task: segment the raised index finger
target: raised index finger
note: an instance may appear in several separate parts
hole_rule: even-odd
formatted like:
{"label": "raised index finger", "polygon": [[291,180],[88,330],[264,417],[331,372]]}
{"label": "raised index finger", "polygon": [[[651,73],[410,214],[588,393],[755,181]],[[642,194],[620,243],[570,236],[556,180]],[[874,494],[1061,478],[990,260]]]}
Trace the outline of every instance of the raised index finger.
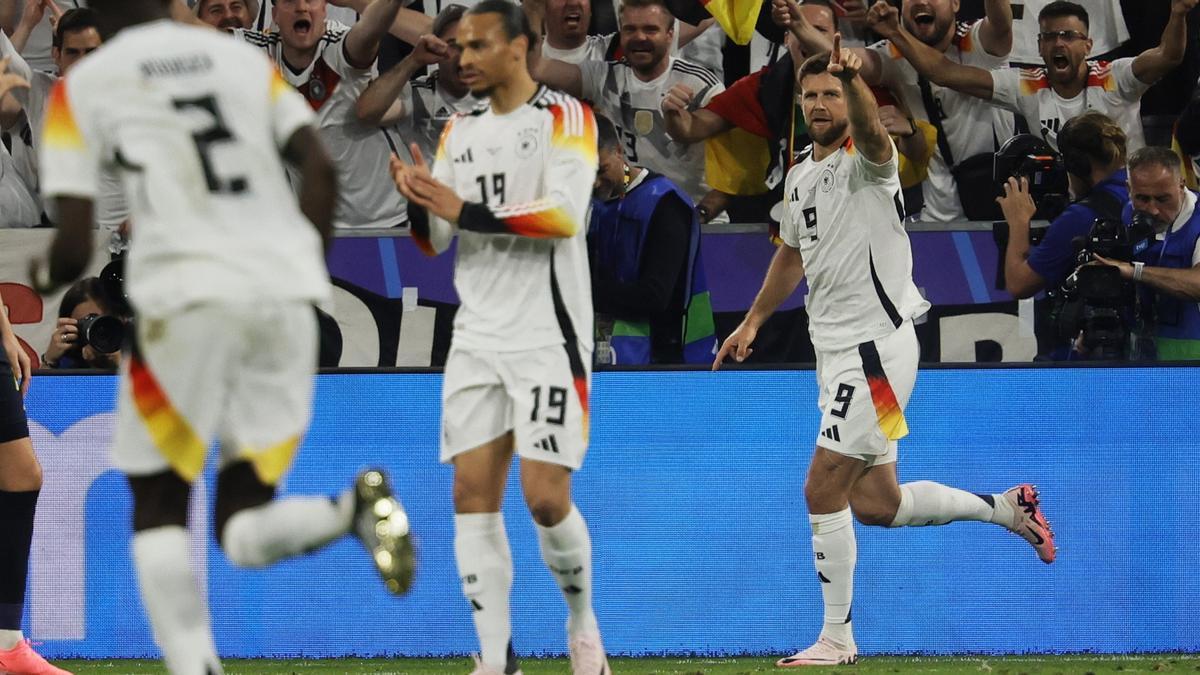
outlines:
{"label": "raised index finger", "polygon": [[840,32],[835,32],[833,40],[831,59],[831,64],[841,64],[841,36]]}

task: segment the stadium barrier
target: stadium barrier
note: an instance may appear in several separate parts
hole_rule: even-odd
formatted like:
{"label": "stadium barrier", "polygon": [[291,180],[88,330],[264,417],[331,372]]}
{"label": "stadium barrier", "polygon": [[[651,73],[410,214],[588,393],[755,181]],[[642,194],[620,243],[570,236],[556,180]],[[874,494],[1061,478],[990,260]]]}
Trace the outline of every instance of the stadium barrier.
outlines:
{"label": "stadium barrier", "polygon": [[[1039,484],[1061,548],[1056,564],[1043,566],[1025,541],[994,526],[974,522],[898,531],[860,526],[854,619],[863,653],[1196,652],[1200,644],[1194,621],[1200,586],[1194,517],[1200,496],[1200,424],[1193,410],[1200,368],[1028,368],[923,370],[908,415],[912,434],[901,443],[901,480],[931,479],[979,492],[999,492],[1022,480]],[[802,485],[819,420],[813,371],[780,369],[721,372],[605,372],[594,377],[592,447],[575,485],[576,500],[591,527],[595,550],[596,606],[607,644],[614,653],[784,654],[810,643],[820,625],[821,599],[813,571]],[[193,558],[211,607],[220,652],[229,657],[465,654],[475,649],[469,605],[462,596],[452,554],[451,470],[437,463],[440,374],[432,373],[322,374],[318,379],[315,419],[284,492],[331,494],[345,489],[359,468],[377,463],[390,470],[418,537],[419,572],[409,596],[388,597],[358,542],[348,538],[321,552],[262,571],[234,570],[208,535],[194,538]],[[46,467],[32,563],[27,630],[48,657],[144,657],[154,653],[129,554],[131,500],[125,483],[108,462],[116,379],[110,376],[42,376],[27,398],[33,442]],[[540,557],[533,528],[512,479],[504,510],[517,571],[512,603],[515,647],[522,654],[564,652],[565,605]],[[212,502],[211,471],[193,499],[192,523],[206,526]]]}
{"label": "stadium barrier", "polygon": [[[340,230],[327,260],[335,283],[334,299],[326,308],[337,320],[343,338],[342,367],[418,367],[443,365],[458,299],[452,284],[453,257],[447,254],[431,260],[421,253],[404,230]],[[924,360],[931,362],[1030,361],[1037,354],[1045,303],[1019,302],[995,288],[998,254],[987,223],[911,224],[916,284],[935,307],[918,327]],[[706,226],[702,242],[718,335],[723,337],[738,324],[753,300],[775,248],[767,237],[765,224]],[[49,343],[62,293],[43,300],[28,287],[28,259],[45,254],[51,230],[0,230],[0,288],[16,331],[34,360]],[[803,284],[761,331],[754,359],[775,362],[806,362],[814,360],[803,305],[807,291]],[[97,273],[107,257],[107,236],[98,236],[91,274]]]}

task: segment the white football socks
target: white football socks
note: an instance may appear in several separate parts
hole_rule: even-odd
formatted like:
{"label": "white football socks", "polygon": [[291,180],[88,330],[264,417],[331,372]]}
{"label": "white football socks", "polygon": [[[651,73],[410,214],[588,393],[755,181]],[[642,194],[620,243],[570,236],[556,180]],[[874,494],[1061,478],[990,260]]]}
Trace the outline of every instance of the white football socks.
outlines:
{"label": "white football socks", "polygon": [[17,646],[24,639],[22,631],[18,630],[0,630],[0,651],[5,651],[10,650]]}
{"label": "white football socks", "polygon": [[[999,495],[982,496],[929,481],[918,481],[900,485],[901,500],[891,527],[941,525],[962,520],[1004,523],[1012,522],[1011,507],[1005,512],[1008,503]],[[994,518],[1004,517],[1007,512],[1007,520],[994,520]]]}
{"label": "white football socks", "polygon": [[481,648],[481,658],[484,664],[500,673],[505,672],[508,660],[508,650],[511,639],[510,596],[513,579],[513,565],[504,523],[500,513],[455,514],[455,554],[464,594],[472,605],[474,621]]}
{"label": "white football socks", "polygon": [[554,576],[563,594],[569,609],[568,628],[569,635],[598,632],[597,620],[592,607],[592,569],[590,537],[586,523],[573,503],[569,514],[559,523],[550,527],[536,526],[543,560]]}
{"label": "white football socks", "polygon": [[353,497],[344,495],[336,503],[325,496],[277,498],[263,505],[239,511],[229,519],[222,534],[222,547],[230,561],[241,567],[262,567],[277,561],[312,551],[349,532],[353,515]]}
{"label": "white football socks", "polygon": [[835,513],[809,516],[813,533],[812,540],[815,565],[821,585],[824,603],[824,622],[821,635],[843,646],[849,646],[854,644],[851,616],[854,571],[856,562],[856,542],[851,509],[847,508]]}
{"label": "white football socks", "polygon": [[162,652],[168,671],[174,675],[218,675],[223,672],[215,649],[206,607],[189,566],[189,548],[186,528],[178,526],[164,526],[135,533],[131,544],[143,603],[150,621],[155,639]]}

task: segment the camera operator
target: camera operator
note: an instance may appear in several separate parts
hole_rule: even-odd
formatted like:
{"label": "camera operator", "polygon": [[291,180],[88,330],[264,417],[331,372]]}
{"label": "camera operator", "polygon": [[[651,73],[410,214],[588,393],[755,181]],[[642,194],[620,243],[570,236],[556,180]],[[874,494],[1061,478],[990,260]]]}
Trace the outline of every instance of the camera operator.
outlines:
{"label": "camera operator", "polygon": [[1200,360],[1200,225],[1200,213],[1196,210],[1197,195],[1185,187],[1178,155],[1167,147],[1146,147],[1135,152],[1129,160],[1128,169],[1132,208],[1127,210],[1124,222],[1131,223],[1136,219],[1150,219],[1155,231],[1155,242],[1132,262],[1123,262],[1097,256],[1098,262],[1118,268],[1124,279],[1133,281],[1152,294],[1155,345],[1158,360]]}
{"label": "camera operator", "polygon": [[108,298],[104,284],[99,277],[88,277],[79,280],[65,294],[60,304],[57,324],[47,348],[41,357],[42,367],[58,369],[97,369],[114,371],[118,368],[121,356],[120,349],[124,331],[124,320],[115,314]]}
{"label": "camera operator", "polygon": [[1010,178],[1005,186],[1005,195],[997,199],[1009,228],[1004,264],[1006,290],[1015,298],[1029,298],[1045,288],[1057,288],[1075,268],[1076,249],[1074,239],[1087,236],[1098,217],[1118,221],[1129,198],[1125,168],[1126,154],[1126,135],[1116,122],[1102,113],[1090,111],[1070,120],[1062,129],[1058,138],[1059,147],[1068,176],[1070,192],[1075,201],[1053,220],[1043,240],[1031,252],[1029,230],[1037,207],[1031,196],[1027,178]]}

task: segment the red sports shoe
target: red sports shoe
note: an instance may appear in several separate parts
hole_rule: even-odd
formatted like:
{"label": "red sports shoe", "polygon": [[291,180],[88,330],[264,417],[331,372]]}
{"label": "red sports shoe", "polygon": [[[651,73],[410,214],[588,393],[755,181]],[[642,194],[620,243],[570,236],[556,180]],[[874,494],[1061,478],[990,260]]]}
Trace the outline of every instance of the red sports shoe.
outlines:
{"label": "red sports shoe", "polygon": [[1056,554],[1053,531],[1040,508],[1039,494],[1035,485],[1022,484],[1009,489],[1001,496],[1010,503],[1014,512],[1014,521],[1007,527],[1013,532],[1019,535],[1031,544],[1043,562],[1049,564],[1055,560]]}
{"label": "red sports shoe", "polygon": [[10,675],[71,675],[70,672],[53,666],[34,651],[28,640],[20,641],[14,648],[7,650],[0,650],[0,672],[4,672]]}

